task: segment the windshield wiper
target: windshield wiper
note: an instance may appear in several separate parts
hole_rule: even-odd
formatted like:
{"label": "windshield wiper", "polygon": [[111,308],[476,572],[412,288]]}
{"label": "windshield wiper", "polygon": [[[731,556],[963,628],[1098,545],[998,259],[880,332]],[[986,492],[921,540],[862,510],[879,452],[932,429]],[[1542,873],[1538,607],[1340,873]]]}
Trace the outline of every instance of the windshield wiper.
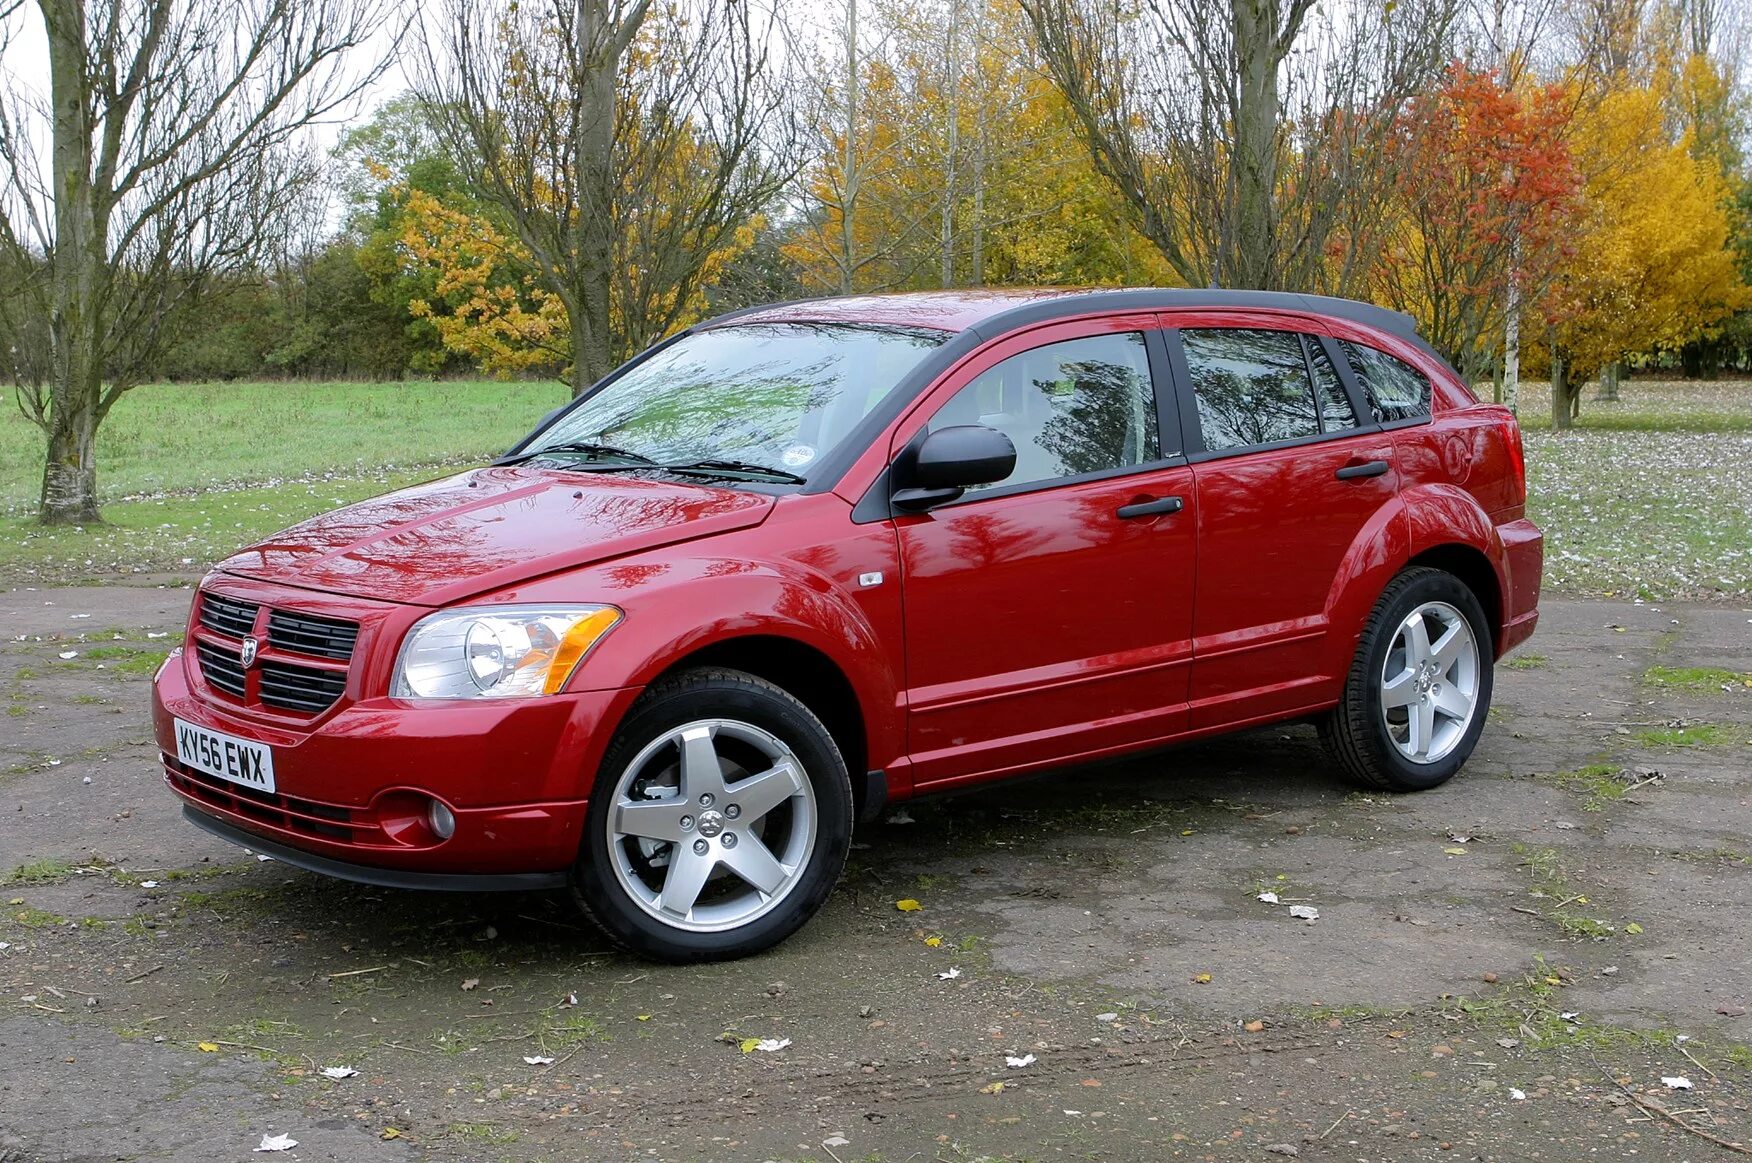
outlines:
{"label": "windshield wiper", "polygon": [[764,477],[772,480],[796,484],[806,484],[806,478],[788,471],[756,463],[730,459],[715,459],[709,458],[680,464],[667,464],[660,466],[672,472],[722,476],[729,474]]}
{"label": "windshield wiper", "polygon": [[[642,454],[605,444],[583,441],[567,441],[527,452],[501,458],[495,461],[495,465],[510,465],[523,463],[540,456],[556,453],[576,453],[588,455],[593,461],[611,457],[645,466],[656,466],[657,462]],[[597,464],[577,468],[603,469],[626,466],[619,465]]]}

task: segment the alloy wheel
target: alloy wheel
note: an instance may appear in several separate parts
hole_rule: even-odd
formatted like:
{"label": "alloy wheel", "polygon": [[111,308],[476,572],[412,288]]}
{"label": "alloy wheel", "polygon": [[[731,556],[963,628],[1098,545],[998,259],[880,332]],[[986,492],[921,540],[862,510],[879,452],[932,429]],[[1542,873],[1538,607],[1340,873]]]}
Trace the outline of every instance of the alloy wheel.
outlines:
{"label": "alloy wheel", "polygon": [[1405,759],[1418,764],[1437,764],[1460,743],[1473,719],[1479,695],[1480,663],[1478,642],[1465,615],[1447,602],[1429,601],[1413,609],[1395,630],[1380,676],[1380,709],[1389,739]]}
{"label": "alloy wheel", "polygon": [[612,865],[618,884],[642,910],[669,926],[691,932],[717,932],[745,925],[774,910],[796,886],[813,852],[817,829],[815,791],[793,750],[769,732],[743,721],[713,718],[685,723],[650,742],[628,765],[617,784],[606,824]]}

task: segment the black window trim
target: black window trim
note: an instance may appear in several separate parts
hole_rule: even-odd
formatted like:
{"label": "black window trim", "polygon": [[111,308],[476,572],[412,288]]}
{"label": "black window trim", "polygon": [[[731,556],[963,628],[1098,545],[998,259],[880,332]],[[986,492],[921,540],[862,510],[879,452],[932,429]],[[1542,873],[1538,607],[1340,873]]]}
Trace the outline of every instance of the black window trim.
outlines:
{"label": "black window trim", "polygon": [[[1086,334],[1050,340],[1013,353],[1019,355],[1055,344],[1108,335],[1143,334],[1151,390],[1157,414],[1159,449],[1168,447],[1169,432],[1174,434],[1181,451],[1146,462],[1066,476],[973,490],[957,500],[933,507],[924,514],[897,513],[890,503],[892,462],[885,466],[852,510],[853,524],[864,524],[906,516],[921,516],[988,500],[1025,494],[1185,466],[1191,462],[1186,450],[1182,418],[1177,410],[1163,328],[1159,323],[1120,331],[1093,331]],[[956,389],[949,399],[973,382],[972,378]],[[995,367],[1015,356],[1007,356],[991,366]],[[928,422],[918,433],[928,431]]]}
{"label": "black window trim", "polygon": [[[1168,349],[1185,439],[1183,445],[1187,462],[1196,464],[1264,451],[1291,448],[1379,433],[1389,426],[1363,420],[1371,412],[1357,407],[1362,392],[1349,373],[1348,362],[1333,361],[1359,422],[1356,427],[1320,432],[1311,435],[1258,444],[1240,445],[1214,450],[1206,448],[1197,409],[1196,395],[1181,334],[1182,330],[1253,330],[1280,331],[1307,338],[1318,338],[1327,349],[1328,358],[1332,358],[1331,339],[1294,328],[1250,326],[1182,327],[1165,328],[1163,332]],[[1318,401],[1313,394],[1313,372],[1304,346],[1304,361],[1309,374],[1310,397],[1315,405],[1317,420],[1320,424]],[[1408,426],[1409,422],[1396,422],[1395,427]]]}

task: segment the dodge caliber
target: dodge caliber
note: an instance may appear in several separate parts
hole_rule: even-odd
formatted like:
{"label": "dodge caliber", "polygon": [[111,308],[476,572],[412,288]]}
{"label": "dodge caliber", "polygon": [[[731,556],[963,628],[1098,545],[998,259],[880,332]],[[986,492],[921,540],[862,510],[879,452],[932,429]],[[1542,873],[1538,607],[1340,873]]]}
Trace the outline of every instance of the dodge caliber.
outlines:
{"label": "dodge caliber", "polygon": [[1100,292],[973,292],[843,298],[775,305],[711,319],[656,345],[583,393],[494,463],[318,516],[219,562],[198,587],[184,644],[155,678],[154,714],[165,779],[192,824],[300,867],[368,883],[416,888],[565,890],[619,943],[648,957],[685,962],[745,955],[783,940],[822,906],[843,868],[854,825],[901,801],[1279,721],[1315,722],[1338,767],[1373,788],[1415,792],[1454,776],[1486,729],[1494,664],[1535,630],[1543,538],[1526,517],[1522,442],[1512,414],[1480,400],[1401,315],[1355,302],[1279,293],[1133,290]]}

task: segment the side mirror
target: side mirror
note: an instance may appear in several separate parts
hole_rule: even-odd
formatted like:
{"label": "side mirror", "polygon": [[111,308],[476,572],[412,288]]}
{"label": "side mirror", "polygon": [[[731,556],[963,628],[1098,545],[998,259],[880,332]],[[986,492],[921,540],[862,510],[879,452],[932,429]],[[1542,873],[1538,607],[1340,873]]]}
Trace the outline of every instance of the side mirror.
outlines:
{"label": "side mirror", "polygon": [[891,504],[902,511],[919,512],[960,498],[968,487],[1001,481],[1010,475],[1016,465],[1016,450],[1009,436],[988,426],[975,424],[941,428],[911,442],[893,466]]}

